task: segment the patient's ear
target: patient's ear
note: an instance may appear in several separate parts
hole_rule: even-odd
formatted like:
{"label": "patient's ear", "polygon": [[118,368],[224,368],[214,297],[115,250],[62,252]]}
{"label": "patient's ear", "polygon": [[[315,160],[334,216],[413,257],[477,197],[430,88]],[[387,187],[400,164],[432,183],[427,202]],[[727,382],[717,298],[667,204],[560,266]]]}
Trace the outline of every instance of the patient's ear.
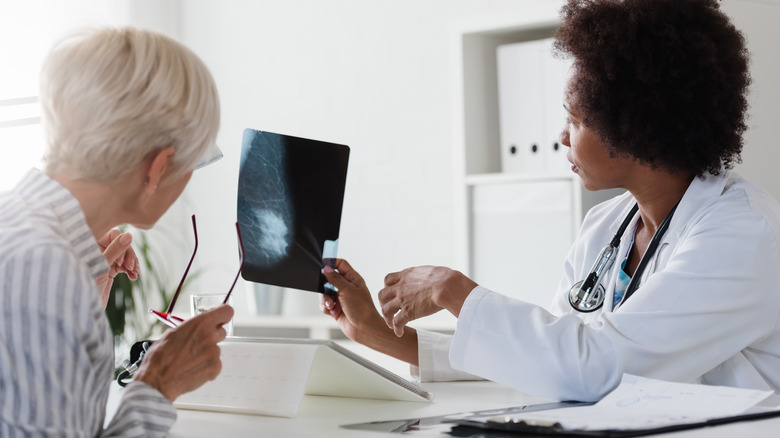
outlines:
{"label": "patient's ear", "polygon": [[153,157],[146,172],[145,184],[146,184],[145,192],[151,194],[155,192],[166,172],[172,164],[172,160],[176,150],[173,146],[169,146],[156,153]]}

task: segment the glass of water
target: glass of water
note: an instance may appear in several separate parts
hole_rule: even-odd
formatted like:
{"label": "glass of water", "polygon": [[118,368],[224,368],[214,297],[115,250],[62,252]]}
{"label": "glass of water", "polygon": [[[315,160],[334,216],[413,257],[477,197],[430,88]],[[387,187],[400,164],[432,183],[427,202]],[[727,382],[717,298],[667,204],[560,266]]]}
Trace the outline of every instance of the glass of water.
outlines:
{"label": "glass of water", "polygon": [[[190,295],[191,305],[191,316],[195,316],[217,307],[221,305],[225,298],[225,294],[206,294],[194,293]],[[227,332],[227,336],[233,336],[233,322],[232,319],[223,326]],[[227,304],[232,305],[232,296]]]}

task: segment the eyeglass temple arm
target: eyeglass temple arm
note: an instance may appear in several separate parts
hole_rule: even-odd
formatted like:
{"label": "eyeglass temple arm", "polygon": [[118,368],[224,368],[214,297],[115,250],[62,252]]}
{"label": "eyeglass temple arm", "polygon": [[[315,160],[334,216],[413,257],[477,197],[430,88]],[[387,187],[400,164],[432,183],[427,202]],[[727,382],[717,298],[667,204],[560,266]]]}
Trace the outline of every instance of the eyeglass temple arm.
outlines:
{"label": "eyeglass temple arm", "polygon": [[195,215],[193,214],[191,218],[192,222],[193,229],[195,241],[193,252],[190,260],[171,301],[166,311],[167,314],[170,314],[174,308],[176,302],[184,283],[192,264],[197,251],[198,245],[198,237],[196,225]]}
{"label": "eyeglass temple arm", "polygon": [[239,278],[243,266],[244,260],[244,248],[241,236],[239,224],[240,223],[236,222],[236,229],[238,241],[240,249],[240,260],[239,269],[233,282],[222,304],[227,304],[228,301],[231,295],[238,278]]}

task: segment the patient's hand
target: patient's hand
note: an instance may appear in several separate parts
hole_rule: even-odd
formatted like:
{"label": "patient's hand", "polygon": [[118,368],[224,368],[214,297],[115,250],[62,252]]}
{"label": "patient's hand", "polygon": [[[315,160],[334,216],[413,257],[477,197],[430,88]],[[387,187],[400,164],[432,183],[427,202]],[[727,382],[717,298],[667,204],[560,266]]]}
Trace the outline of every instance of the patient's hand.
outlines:
{"label": "patient's hand", "polygon": [[117,274],[121,273],[125,273],[131,281],[138,278],[140,264],[136,255],[131,245],[132,237],[131,233],[123,233],[118,229],[115,228],[110,230],[98,240],[99,246],[109,266],[109,270],[97,279],[97,284],[104,307],[108,300],[113,282]]}
{"label": "patient's hand", "polygon": [[373,331],[386,329],[385,324],[374,303],[365,282],[358,272],[354,270],[346,260],[336,259],[336,271],[326,265],[323,270],[327,280],[338,289],[337,295],[322,295],[320,306],[323,313],[331,315],[338,323],[343,333],[349,338],[360,343],[366,343],[365,336]]}
{"label": "patient's hand", "polygon": [[227,305],[222,305],[187,320],[177,327],[166,331],[159,340],[155,341],[146,354],[141,365],[133,380],[144,382],[155,388],[173,403],[179,395],[195,390],[208,381],[215,379],[221,370],[220,349],[217,344],[226,338],[226,331],[223,326],[230,321],[234,313],[233,309]]}

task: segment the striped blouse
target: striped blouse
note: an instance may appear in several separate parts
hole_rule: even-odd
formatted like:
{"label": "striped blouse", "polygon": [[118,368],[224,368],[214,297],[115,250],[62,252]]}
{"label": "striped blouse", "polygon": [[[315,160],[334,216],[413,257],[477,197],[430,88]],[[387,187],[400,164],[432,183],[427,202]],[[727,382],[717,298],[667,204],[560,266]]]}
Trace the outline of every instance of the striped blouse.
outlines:
{"label": "striped blouse", "polygon": [[112,338],[95,279],[107,270],[108,266],[88,226],[78,201],[67,189],[37,170],[31,170],[13,190],[0,194],[0,437],[42,436],[73,437],[117,436],[140,437],[164,436],[176,420],[176,412],[171,403],[154,388],[138,381],[125,387],[118,411],[104,430],[106,404],[113,373],[113,351]]}

